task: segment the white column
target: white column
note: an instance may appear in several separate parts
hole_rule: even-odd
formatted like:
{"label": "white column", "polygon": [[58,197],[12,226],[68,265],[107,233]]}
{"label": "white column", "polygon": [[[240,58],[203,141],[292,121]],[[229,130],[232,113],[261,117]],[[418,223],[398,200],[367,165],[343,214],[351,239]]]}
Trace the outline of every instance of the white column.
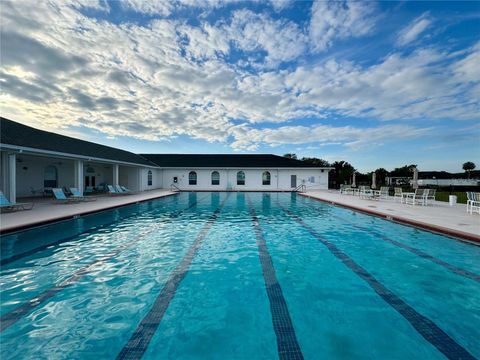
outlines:
{"label": "white column", "polygon": [[119,166],[118,164],[114,164],[113,167],[113,176],[112,181],[114,186],[119,185]]}
{"label": "white column", "polygon": [[10,201],[10,202],[15,203],[16,201],[16,155],[17,154],[13,153],[8,155],[8,197]]}
{"label": "white column", "polygon": [[74,163],[74,186],[78,189],[81,194],[82,195],[83,195],[84,187],[84,164],[82,160],[75,160]]}

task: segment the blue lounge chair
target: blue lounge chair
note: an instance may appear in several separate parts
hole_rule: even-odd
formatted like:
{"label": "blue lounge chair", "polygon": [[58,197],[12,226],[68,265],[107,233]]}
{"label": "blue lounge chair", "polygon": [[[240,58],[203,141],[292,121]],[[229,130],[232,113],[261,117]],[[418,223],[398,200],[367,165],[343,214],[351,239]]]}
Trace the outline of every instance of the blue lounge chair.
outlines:
{"label": "blue lounge chair", "polygon": [[69,197],[72,198],[77,199],[81,201],[94,201],[97,199],[94,197],[89,197],[81,195],[80,191],[76,188],[70,187],[69,189],[72,195]]}
{"label": "blue lounge chair", "polygon": [[128,195],[126,194],[131,194],[131,192],[125,188],[119,185],[116,185],[114,186],[117,192],[123,194]]}
{"label": "blue lounge chair", "polygon": [[56,201],[54,202],[59,203],[68,203],[79,202],[80,200],[76,198],[68,198],[65,194],[61,188],[52,188],[52,192]]}
{"label": "blue lounge chair", "polygon": [[120,186],[123,191],[128,193],[132,193],[134,192],[124,186]]}
{"label": "blue lounge chair", "polygon": [[30,210],[34,207],[34,203],[13,203],[8,200],[3,193],[3,192],[0,191],[0,209],[3,210],[9,211],[26,210]]}
{"label": "blue lounge chair", "polygon": [[109,195],[123,195],[123,193],[122,192],[118,192],[115,188],[115,187],[111,185],[107,185],[107,191]]}

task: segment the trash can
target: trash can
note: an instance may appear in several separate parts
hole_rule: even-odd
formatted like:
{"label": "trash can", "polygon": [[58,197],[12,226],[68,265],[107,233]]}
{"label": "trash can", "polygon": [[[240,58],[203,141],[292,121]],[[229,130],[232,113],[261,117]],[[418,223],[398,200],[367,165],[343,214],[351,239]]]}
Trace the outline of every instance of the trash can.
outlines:
{"label": "trash can", "polygon": [[457,196],[455,195],[449,195],[449,205],[452,206],[456,205],[457,201]]}

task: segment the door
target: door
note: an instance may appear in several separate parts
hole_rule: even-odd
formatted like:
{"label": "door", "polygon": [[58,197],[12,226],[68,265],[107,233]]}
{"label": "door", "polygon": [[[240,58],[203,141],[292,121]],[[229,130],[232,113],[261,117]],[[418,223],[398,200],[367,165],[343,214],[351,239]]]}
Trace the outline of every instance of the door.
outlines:
{"label": "door", "polygon": [[292,188],[296,188],[297,184],[297,176],[295,175],[291,175],[291,186]]}

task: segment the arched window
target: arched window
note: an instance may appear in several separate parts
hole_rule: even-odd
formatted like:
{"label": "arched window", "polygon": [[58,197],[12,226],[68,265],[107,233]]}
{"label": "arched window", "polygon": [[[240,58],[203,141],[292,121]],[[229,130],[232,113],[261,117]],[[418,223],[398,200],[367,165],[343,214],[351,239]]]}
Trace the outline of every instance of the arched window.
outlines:
{"label": "arched window", "polygon": [[153,180],[153,174],[151,170],[148,171],[147,182],[147,186],[152,186]]}
{"label": "arched window", "polygon": [[196,185],[197,183],[197,173],[195,171],[191,171],[189,174],[189,185]]}
{"label": "arched window", "polygon": [[58,179],[57,168],[52,165],[48,165],[44,170],[44,187],[47,188],[56,188],[58,184]]}
{"label": "arched window", "polygon": [[245,175],[244,171],[241,171],[237,172],[237,185],[245,185]]}
{"label": "arched window", "polygon": [[262,175],[262,184],[265,185],[271,185],[271,176],[270,172],[266,171],[264,171]]}
{"label": "arched window", "polygon": [[213,171],[211,175],[211,184],[214,185],[219,185],[220,183],[220,175],[218,171]]}

